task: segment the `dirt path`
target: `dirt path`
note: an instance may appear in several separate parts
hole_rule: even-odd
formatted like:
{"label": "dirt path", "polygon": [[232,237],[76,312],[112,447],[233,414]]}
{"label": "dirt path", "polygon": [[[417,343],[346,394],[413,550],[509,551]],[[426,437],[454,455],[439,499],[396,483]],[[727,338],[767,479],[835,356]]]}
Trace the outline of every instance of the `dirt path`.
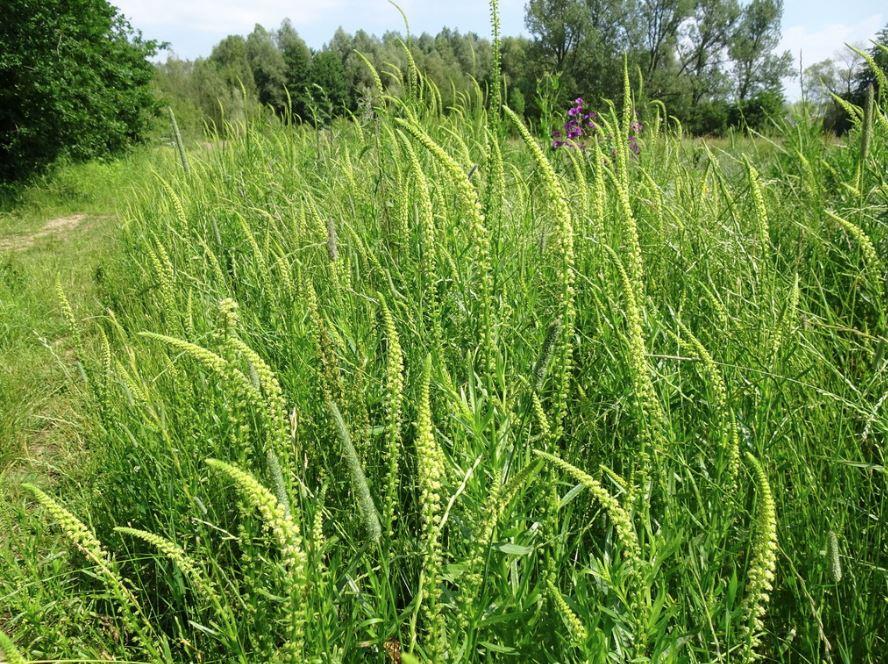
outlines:
{"label": "dirt path", "polygon": [[45,220],[34,230],[15,229],[0,236],[0,484],[18,479],[53,476],[57,464],[79,447],[76,420],[76,386],[73,344],[58,301],[56,283],[60,283],[78,318],[85,318],[101,311],[95,287],[94,274],[109,244],[110,215],[73,213]]}
{"label": "dirt path", "polygon": [[73,214],[68,216],[60,217],[49,220],[38,230],[34,232],[0,238],[0,251],[20,251],[34,245],[39,239],[54,236],[61,235],[76,229],[88,218],[86,214]]}

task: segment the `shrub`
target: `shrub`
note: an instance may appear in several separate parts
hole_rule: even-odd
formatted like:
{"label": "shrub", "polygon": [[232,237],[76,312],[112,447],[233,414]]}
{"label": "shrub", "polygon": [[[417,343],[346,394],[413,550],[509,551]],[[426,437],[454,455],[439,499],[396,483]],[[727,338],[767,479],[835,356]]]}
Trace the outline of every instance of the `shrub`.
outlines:
{"label": "shrub", "polygon": [[106,0],[10,0],[4,3],[3,19],[0,23],[0,180],[24,179],[64,155],[78,161],[120,151],[143,137],[156,110],[150,87],[154,69],[146,59],[156,52],[158,43],[144,40]]}

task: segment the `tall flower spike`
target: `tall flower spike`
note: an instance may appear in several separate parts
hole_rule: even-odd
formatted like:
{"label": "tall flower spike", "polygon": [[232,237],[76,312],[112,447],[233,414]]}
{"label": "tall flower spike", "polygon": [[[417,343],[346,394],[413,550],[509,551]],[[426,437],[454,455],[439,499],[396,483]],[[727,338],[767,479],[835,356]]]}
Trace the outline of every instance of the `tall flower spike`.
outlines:
{"label": "tall flower spike", "polygon": [[286,403],[281,386],[273,371],[258,353],[251,348],[237,336],[231,335],[227,339],[227,345],[235,353],[246,359],[258,378],[259,385],[264,396],[265,418],[269,435],[269,449],[273,450],[279,461],[288,468],[290,464],[290,436],[287,428],[288,418]]}
{"label": "tall flower spike", "polygon": [[593,223],[597,242],[603,242],[604,226],[604,219],[606,207],[606,195],[604,171],[604,161],[600,144],[596,136],[593,147],[594,163],[594,172],[593,176],[594,188],[593,212],[595,216]]}
{"label": "tall flower spike", "polygon": [[618,175],[612,179],[617,193],[617,197],[623,216],[623,230],[624,240],[627,245],[626,254],[628,266],[628,274],[637,303],[641,306],[645,302],[644,264],[636,219],[632,209],[628,186],[622,182]]}
{"label": "tall flower spike", "polygon": [[78,518],[40,489],[33,485],[25,483],[21,486],[33,494],[37,501],[55,521],[72,544],[97,567],[100,577],[120,607],[124,624],[136,637],[147,654],[160,659],[159,649],[153,643],[154,630],[141,608],[140,604],[119,574],[114,559],[104,548],[91,530],[84,525]]}
{"label": "tall flower spike", "polygon": [[499,4],[498,0],[490,0],[490,13],[492,37],[491,88],[489,111],[491,118],[491,126],[496,136],[500,118],[502,98],[501,48]]}
{"label": "tall flower spike", "polygon": [[581,648],[584,644],[588,637],[586,629],[578,617],[569,606],[560,592],[550,580],[547,584],[547,588],[561,617],[568,629],[572,641],[575,646]]}
{"label": "tall flower spike", "polygon": [[760,655],[756,652],[764,626],[764,617],[766,613],[775,576],[777,545],[777,532],[776,509],[767,476],[761,464],[754,456],[747,452],[746,457],[755,477],[758,496],[758,504],[755,517],[755,526],[756,532],[753,540],[746,591],[742,606],[744,625],[742,635],[747,660],[759,659]]}
{"label": "tall flower spike", "polygon": [[652,444],[658,456],[665,452],[665,436],[667,425],[665,414],[656,393],[647,359],[647,352],[642,324],[642,317],[634,289],[630,279],[618,258],[609,246],[604,245],[614,260],[619,272],[626,300],[626,314],[628,331],[629,361],[634,393],[641,416],[642,439],[643,443],[641,454],[643,458],[647,453],[647,447]]}
{"label": "tall flower spike", "polygon": [[340,400],[343,390],[336,346],[328,331],[326,322],[321,312],[317,296],[312,283],[306,279],[303,285],[302,291],[311,324],[311,332],[320,363],[320,377],[321,389],[325,398],[329,400]]}
{"label": "tall flower spike", "polygon": [[828,541],[830,560],[830,567],[833,580],[837,584],[841,582],[842,578],[842,570],[838,539],[836,533],[833,531],[829,531],[828,536]]}
{"label": "tall flower spike", "polygon": [[417,468],[419,476],[420,504],[422,519],[422,586],[420,590],[423,596],[425,623],[428,634],[427,656],[431,662],[442,661],[446,644],[444,616],[440,608],[443,559],[440,518],[443,510],[443,484],[445,477],[445,470],[443,454],[434,436],[430,401],[431,357],[427,356],[424,366],[421,393],[416,422],[416,448]]}
{"label": "tall flower spike", "polygon": [[159,341],[191,357],[227,383],[232,389],[236,399],[235,404],[244,409],[251,410],[264,420],[271,432],[277,424],[269,420],[268,407],[260,392],[242,372],[219,355],[198,345],[178,338],[150,332],[140,332],[139,336]]}
{"label": "tall flower spike", "polygon": [[619,540],[623,547],[623,554],[627,559],[636,563],[640,560],[640,548],[637,536],[630,516],[614,497],[595,479],[580,469],[554,455],[538,450],[534,450],[534,454],[550,462],[573,477],[576,481],[589,490],[602,506],[615,527]]}
{"label": "tall flower spike", "polygon": [[402,349],[394,319],[381,293],[379,296],[386,342],[386,384],[385,409],[385,444],[387,460],[387,472],[383,519],[389,538],[393,533],[393,524],[397,515],[399,484],[400,475],[399,470],[404,381],[403,373],[404,369]]}
{"label": "tall flower spike", "polygon": [[298,523],[288,514],[272,492],[267,489],[250,474],[233,465],[214,459],[206,459],[207,466],[227,476],[234,484],[247,505],[259,512],[264,524],[269,528],[281,551],[282,559],[288,575],[288,589],[290,596],[288,623],[290,628],[287,641],[282,649],[283,661],[294,664],[304,661],[305,614],[304,605],[307,588],[305,574],[307,560]]}
{"label": "tall flower spike", "polygon": [[190,169],[184,145],[175,115],[171,106],[167,107],[173,141],[176,146],[182,167],[184,172],[188,173]]}
{"label": "tall flower spike", "polygon": [[498,132],[488,131],[488,165],[489,163],[487,186],[485,193],[485,217],[495,224],[502,213],[503,203],[505,196],[505,171]]}
{"label": "tall flower spike", "polygon": [[10,664],[26,664],[26,660],[21,654],[13,642],[4,632],[0,631],[0,656],[5,663]]}
{"label": "tall flower spike", "polygon": [[549,203],[554,213],[557,236],[556,252],[559,259],[558,270],[557,313],[561,320],[558,348],[558,373],[552,420],[554,440],[562,437],[573,367],[573,340],[576,315],[575,302],[575,282],[574,233],[571,214],[566,202],[566,198],[553,167],[519,117],[509,107],[504,107],[504,111],[513,122],[542,174]]}
{"label": "tall flower spike", "polygon": [[74,337],[75,341],[79,342],[80,336],[80,330],[79,325],[69,301],[65,293],[58,275],[55,282],[55,289],[56,295],[62,315],[68,328],[69,333]]}
{"label": "tall flower spike", "polygon": [[[863,124],[861,132],[861,139],[858,162],[857,181],[857,187],[859,191],[863,192],[866,170],[866,164],[869,154],[873,125],[874,103],[874,94],[872,82],[867,86],[863,111]],[[879,80],[881,90],[884,90],[885,80],[884,73]],[[881,72],[880,68],[874,67],[875,71]]]}
{"label": "tall flower spike", "polygon": [[758,172],[747,158],[744,161],[750,188],[750,192],[753,202],[756,215],[756,228],[759,250],[762,256],[766,256],[770,246],[769,231],[769,222],[767,208],[762,190]]}
{"label": "tall flower spike", "polygon": [[127,527],[115,527],[115,531],[140,539],[151,545],[168,558],[177,566],[192,585],[196,593],[214,605],[220,606],[220,600],[217,592],[211,580],[207,578],[194,560],[177,544],[151,532]]}
{"label": "tall flower spike", "polygon": [[868,282],[873,291],[875,302],[883,302],[883,280],[884,268],[873,243],[865,231],[855,224],[837,215],[833,211],[826,210],[827,216],[831,219],[858,243],[863,257],[865,266],[868,273]]}
{"label": "tall flower spike", "polygon": [[383,103],[384,95],[384,86],[377,70],[370,60],[362,53],[358,51],[353,51],[365,64],[370,72],[373,83],[375,97],[374,101],[376,105],[380,105]]}
{"label": "tall flower spike", "polygon": [[348,467],[352,487],[364,525],[368,539],[374,542],[378,542],[381,536],[381,527],[376,507],[373,501],[364,470],[353,444],[345,422],[337,405],[332,401],[327,401],[327,408],[333,420],[342,449],[342,454]]}
{"label": "tall flower spike", "polygon": [[740,461],[739,435],[736,421],[728,405],[726,384],[720,370],[712,356],[702,343],[687,326],[679,322],[680,327],[686,338],[680,340],[698,354],[700,362],[701,372],[704,376],[715,401],[715,405],[722,429],[722,440],[728,446],[725,451],[728,461],[728,469],[732,486],[736,481],[739,473]]}
{"label": "tall flower spike", "polygon": [[440,307],[440,299],[437,286],[437,266],[438,262],[434,210],[427,180],[415,151],[406,136],[402,136],[402,141],[409,160],[419,205],[419,216],[421,239],[421,267],[423,295],[427,302],[428,311],[427,316],[430,325],[435,348],[440,350],[443,336]]}
{"label": "tall flower spike", "polygon": [[480,297],[482,312],[482,350],[484,357],[483,364],[488,376],[493,377],[496,366],[496,351],[494,327],[493,298],[493,273],[489,231],[486,226],[482,205],[475,190],[460,165],[439,145],[433,140],[415,123],[399,118],[395,121],[428,150],[442,166],[455,187],[464,209],[469,214],[469,223],[474,247],[477,254],[478,268],[481,274],[480,289]]}

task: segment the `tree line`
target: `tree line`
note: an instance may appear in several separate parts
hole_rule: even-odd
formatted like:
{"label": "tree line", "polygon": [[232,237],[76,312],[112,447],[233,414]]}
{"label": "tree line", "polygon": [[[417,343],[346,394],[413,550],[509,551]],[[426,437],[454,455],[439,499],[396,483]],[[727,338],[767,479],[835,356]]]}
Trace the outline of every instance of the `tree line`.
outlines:
{"label": "tree line", "polygon": [[[60,158],[83,160],[115,153],[157,132],[161,106],[171,105],[182,127],[196,134],[270,111],[293,120],[323,125],[340,116],[369,114],[377,75],[388,94],[402,95],[409,59],[439,91],[444,108],[489,91],[493,50],[490,40],[473,33],[446,28],[433,35],[347,33],[340,28],[322,48],[310,49],[289,20],[272,30],[257,25],[247,36],[231,35],[221,40],[207,57],[191,61],[170,57],[162,64],[150,63],[162,44],[144,39],[107,0],[4,0],[4,20],[0,22],[0,181],[27,178]],[[543,128],[553,128],[571,100],[581,96],[592,109],[622,95],[624,61],[629,66],[640,114],[654,98],[664,102],[668,111],[693,134],[721,134],[733,127],[761,129],[786,112],[782,80],[795,69],[792,54],[778,50],[783,0],[593,0],[527,0],[525,18],[529,36],[504,36],[500,41],[503,98],[511,108]],[[860,104],[868,84],[880,85],[864,64],[867,56],[886,68],[886,48],[875,46],[809,66],[801,75],[807,109],[824,117],[826,129],[841,131],[849,120],[833,94]],[[877,36],[878,42],[888,42],[888,27]]]}
{"label": "tree line", "polygon": [[[644,98],[663,100],[669,111],[693,133],[722,133],[730,127],[761,127],[771,117],[781,114],[784,103],[782,79],[795,71],[792,54],[778,51],[783,0],[754,0],[742,5],[736,0],[529,0],[525,8],[529,37],[506,37],[501,40],[503,78],[507,87],[506,100],[515,110],[537,119],[551,102],[562,106],[578,94],[595,104],[621,95],[624,57]],[[310,50],[288,20],[274,31],[258,26],[246,37],[231,35],[216,45],[209,57],[191,62],[172,58],[158,68],[158,86],[182,114],[209,119],[212,124],[250,112],[250,105],[268,106],[306,121],[322,122],[334,116],[360,112],[373,86],[368,60],[395,94],[403,83],[393,70],[406,68],[405,44],[422,72],[440,88],[445,106],[454,102],[457,94],[468,93],[476,82],[484,88],[488,85],[492,50],[490,39],[445,28],[435,35],[406,36],[390,31],[379,37],[359,31],[351,35],[340,29],[322,49]]]}
{"label": "tree line", "polygon": [[[410,57],[426,78],[437,85],[445,107],[456,105],[458,95],[469,93],[476,84],[486,89],[490,73],[492,53],[490,41],[475,34],[445,28],[436,35],[405,36],[393,31],[378,37],[361,30],[352,35],[339,28],[324,48],[311,50],[287,19],[276,30],[270,30],[258,25],[247,36],[231,35],[221,40],[207,57],[189,61],[172,57],[157,66],[156,82],[160,94],[189,125],[205,122],[218,129],[226,121],[237,121],[269,108],[282,115],[289,114],[297,121],[323,124],[335,117],[369,112],[375,71],[389,95],[401,95],[407,83],[404,79]],[[523,57],[525,39],[506,38],[506,44],[518,43],[515,53]],[[517,87],[510,99],[515,105],[524,107]],[[519,72],[524,62],[513,62],[513,69]]]}

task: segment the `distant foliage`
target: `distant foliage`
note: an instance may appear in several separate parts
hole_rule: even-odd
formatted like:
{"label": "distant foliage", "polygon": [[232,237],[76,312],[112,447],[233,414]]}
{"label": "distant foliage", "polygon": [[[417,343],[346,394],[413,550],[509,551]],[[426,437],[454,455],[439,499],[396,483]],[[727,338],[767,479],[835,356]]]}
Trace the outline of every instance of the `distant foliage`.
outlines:
{"label": "distant foliage", "polygon": [[0,30],[0,180],[23,179],[63,156],[81,160],[117,152],[144,137],[156,108],[150,86],[154,69],[147,59],[156,52],[157,43],[144,40],[106,0],[4,0]]}
{"label": "distant foliage", "polygon": [[[495,68],[493,42],[472,32],[463,33],[446,27],[436,34],[406,35],[391,31],[377,37],[360,30],[351,35],[340,28],[321,49],[310,49],[287,19],[274,31],[257,25],[247,37],[230,35],[217,44],[208,58],[186,63],[173,59],[157,67],[157,79],[165,102],[175,107],[178,117],[205,117],[216,130],[255,116],[263,106],[298,121],[324,125],[336,117],[367,114],[379,92],[398,97],[410,86],[411,59],[424,80],[436,85],[443,109],[457,108],[481,91],[488,100],[503,99],[521,116],[538,123],[547,134],[554,128],[552,113],[579,95],[600,110],[605,100],[623,95],[623,58],[632,77],[639,119],[644,119],[650,99],[663,99],[683,126],[693,134],[722,134],[731,128],[760,130],[785,113],[781,79],[793,73],[792,55],[778,50],[783,3],[779,0],[754,0],[742,6],[735,0],[662,0],[589,2],[585,0],[532,0],[527,3],[525,18],[530,37],[516,36],[499,39],[500,60]],[[496,83],[489,72],[502,70]],[[201,130],[200,120],[185,124]],[[182,81],[183,70],[191,73],[189,81]]]}

